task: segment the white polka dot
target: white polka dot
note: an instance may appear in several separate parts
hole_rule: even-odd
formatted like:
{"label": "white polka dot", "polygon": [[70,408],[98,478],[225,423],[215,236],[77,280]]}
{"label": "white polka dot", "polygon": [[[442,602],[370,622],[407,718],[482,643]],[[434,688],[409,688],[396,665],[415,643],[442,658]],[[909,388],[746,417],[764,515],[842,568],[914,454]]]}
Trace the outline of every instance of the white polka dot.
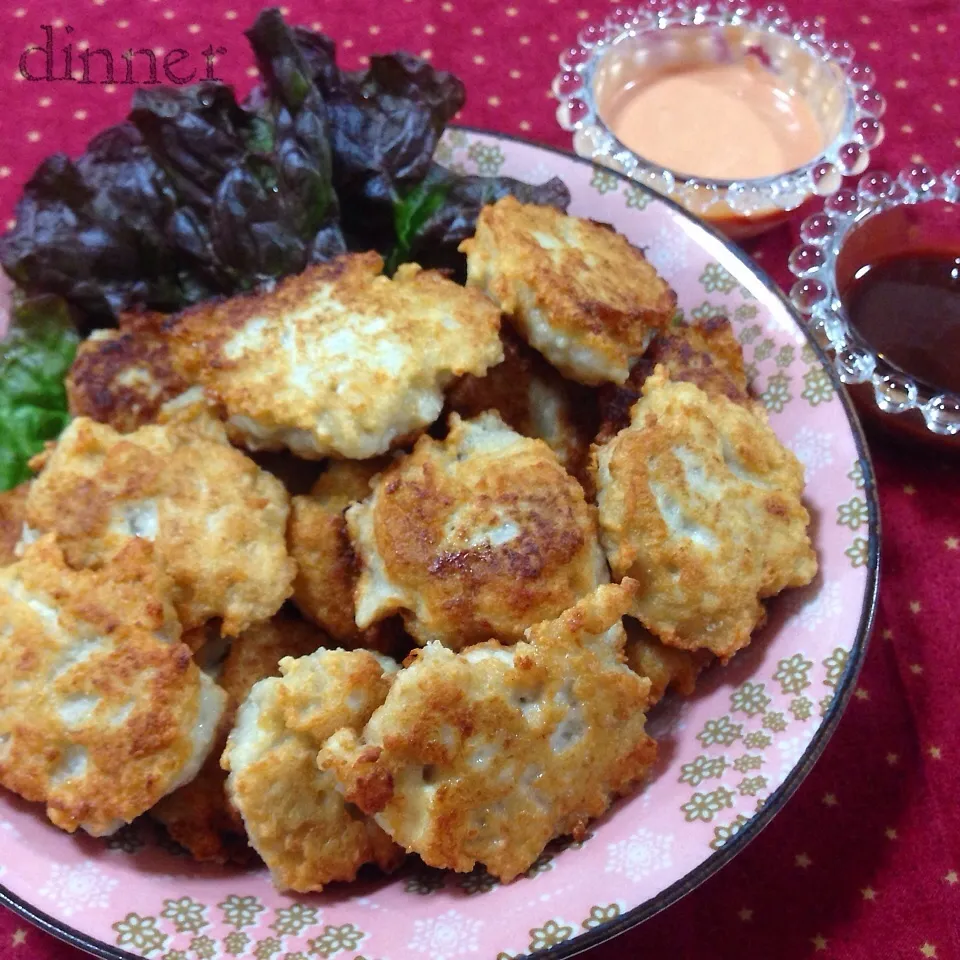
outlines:
{"label": "white polka dot", "polygon": [[53,20],[52,24],[54,28],[59,29],[63,28],[64,24],[64,20],[59,17]]}
{"label": "white polka dot", "polygon": [[501,103],[500,97],[494,95],[487,98],[487,102],[490,106],[494,107],[498,107]]}
{"label": "white polka dot", "polygon": [[907,135],[914,133],[912,125],[908,124],[903,124],[901,127],[901,132]]}
{"label": "white polka dot", "polygon": [[916,153],[911,155],[911,162],[917,164],[924,163],[925,159],[922,154]]}
{"label": "white polka dot", "polygon": [[577,12],[577,18],[583,20],[588,19],[589,13],[585,10],[581,10]]}
{"label": "white polka dot", "polygon": [[942,105],[938,103],[934,103],[931,108],[934,112],[939,114],[943,113],[943,109],[944,109]]}
{"label": "white polka dot", "polygon": [[354,41],[351,39],[346,39],[342,42],[342,46],[346,49],[351,49],[354,45]]}
{"label": "white polka dot", "polygon": [[552,33],[548,35],[548,39],[552,42],[556,42],[559,40],[559,36],[556,33]]}
{"label": "white polka dot", "polygon": [[280,13],[284,16],[288,16],[290,13],[290,8],[286,6],[282,6],[278,9],[280,9]]}
{"label": "white polka dot", "polygon": [[18,8],[14,11],[13,16],[17,18],[21,18],[25,16],[27,11],[23,8]]}
{"label": "white polka dot", "polygon": [[187,29],[192,34],[199,33],[201,28],[199,24],[190,24]]}
{"label": "white polka dot", "polygon": [[454,7],[453,3],[448,2],[444,2],[441,6],[442,11],[449,13],[453,11]]}
{"label": "white polka dot", "polygon": [[26,138],[29,142],[34,143],[38,142],[41,138],[41,133],[35,130],[31,130],[26,134]]}
{"label": "white polka dot", "polygon": [[82,40],[77,43],[77,48],[82,51],[89,49],[89,41],[85,40]]}
{"label": "white polka dot", "polygon": [[871,24],[871,18],[867,15],[861,15],[859,19],[862,24],[867,25]]}
{"label": "white polka dot", "polygon": [[473,62],[478,65],[483,65],[486,61],[483,55],[478,54],[473,57]]}
{"label": "white polka dot", "polygon": [[513,79],[519,79],[522,75],[520,70],[516,69],[511,69],[509,72],[509,76]]}
{"label": "white polka dot", "polygon": [[126,29],[129,25],[129,20],[116,20],[116,26],[120,29]]}
{"label": "white polka dot", "polygon": [[259,75],[259,71],[258,68],[252,66],[247,68],[246,72],[247,76],[251,77],[255,77]]}
{"label": "white polka dot", "polygon": [[318,32],[322,30],[323,26],[322,22],[318,21],[313,21],[311,24],[311,29]]}
{"label": "white polka dot", "polygon": [[368,30],[371,35],[378,35],[380,32],[380,27],[377,25],[370,25]]}
{"label": "white polka dot", "polygon": [[163,17],[169,20],[174,19],[176,15],[174,10],[168,9],[163,12]]}
{"label": "white polka dot", "polygon": [[483,28],[479,26],[474,26],[471,30],[472,35],[477,36],[483,36],[484,32]]}
{"label": "white polka dot", "polygon": [[17,81],[24,81],[25,77],[18,71],[14,71],[13,78]]}
{"label": "white polka dot", "polygon": [[429,60],[433,57],[433,53],[431,49],[425,49],[420,52],[420,57],[425,60]]}
{"label": "white polka dot", "polygon": [[103,91],[108,94],[113,94],[116,90],[116,86],[112,84],[108,84],[103,86]]}
{"label": "white polka dot", "polygon": [[918,52],[912,52],[911,55],[911,59],[917,62],[921,61],[921,54]]}
{"label": "white polka dot", "polygon": [[937,32],[944,35],[947,31],[947,26],[944,24],[938,24],[936,28]]}
{"label": "white polka dot", "polygon": [[918,24],[911,24],[909,29],[913,33],[919,33],[920,28]]}
{"label": "white polka dot", "polygon": [[73,113],[74,118],[78,120],[82,120],[86,119],[88,115],[86,110],[82,109],[78,109]]}
{"label": "white polka dot", "polygon": [[0,178],[5,178],[10,176],[11,172],[10,167],[6,166],[0,166]]}
{"label": "white polka dot", "polygon": [[958,84],[958,79],[955,77],[950,77],[947,82],[950,87],[956,87]]}
{"label": "white polka dot", "polygon": [[[154,52],[158,57],[163,56],[165,52],[165,48],[161,47],[154,48]],[[213,56],[213,61],[216,62],[217,58]]]}
{"label": "white polka dot", "polygon": [[6,222],[7,229],[11,230],[15,228],[16,224],[16,220],[13,218],[9,218]]}
{"label": "white polka dot", "polygon": [[908,85],[908,81],[902,78],[897,80],[896,80],[894,84],[897,89],[905,89]]}
{"label": "white polka dot", "polygon": [[238,13],[233,10],[229,10],[224,13],[224,17],[229,20],[233,20],[237,19]]}
{"label": "white polka dot", "polygon": [[529,121],[524,120],[519,123],[519,128],[524,131],[529,131],[531,127]]}
{"label": "white polka dot", "polygon": [[517,8],[513,7],[509,7],[504,11],[508,17],[512,17],[516,16],[518,12]]}
{"label": "white polka dot", "polygon": [[370,56],[362,55],[358,57],[358,62],[363,65],[369,65],[370,60],[369,57]]}
{"label": "white polka dot", "polygon": [[525,35],[519,37],[519,43],[522,45],[528,45],[530,42],[530,37]]}
{"label": "white polka dot", "polygon": [[52,103],[52,99],[48,96],[45,96],[38,99],[38,105],[43,108],[49,107]]}
{"label": "white polka dot", "polygon": [[876,52],[881,50],[881,44],[876,41],[872,41],[868,44],[869,50]]}
{"label": "white polka dot", "polygon": [[426,24],[423,29],[423,32],[429,35],[432,35],[436,33],[436,27],[431,24]]}

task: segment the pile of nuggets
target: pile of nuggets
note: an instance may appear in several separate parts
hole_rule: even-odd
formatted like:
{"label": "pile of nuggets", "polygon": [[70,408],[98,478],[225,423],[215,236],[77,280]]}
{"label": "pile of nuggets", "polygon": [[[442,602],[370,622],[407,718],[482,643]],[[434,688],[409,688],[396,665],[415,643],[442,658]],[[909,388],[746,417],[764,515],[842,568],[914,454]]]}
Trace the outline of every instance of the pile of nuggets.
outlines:
{"label": "pile of nuggets", "polygon": [[638,785],[655,764],[657,745],[645,731],[646,713],[668,689],[688,695],[705,665],[733,657],[765,619],[763,600],[815,577],[800,463],[779,442],[748,391],[741,352],[726,320],[678,326],[675,295],[638,250],[605,225],[505,198],[481,212],[475,237],[465,242],[467,285],[407,263],[388,279],[376,253],[348,254],[259,292],[193,307],[175,315],[138,314],[87,339],[67,382],[73,419],[57,443],[36,458],[33,482],[0,498],[0,785],[44,806],[56,826],[101,837],[149,811],[198,860],[240,863],[262,858],[278,888],[302,892],[353,879],[364,863],[394,870],[411,852],[431,866],[467,872],[480,865],[505,882],[525,872],[554,837],[582,837],[589,822]]}

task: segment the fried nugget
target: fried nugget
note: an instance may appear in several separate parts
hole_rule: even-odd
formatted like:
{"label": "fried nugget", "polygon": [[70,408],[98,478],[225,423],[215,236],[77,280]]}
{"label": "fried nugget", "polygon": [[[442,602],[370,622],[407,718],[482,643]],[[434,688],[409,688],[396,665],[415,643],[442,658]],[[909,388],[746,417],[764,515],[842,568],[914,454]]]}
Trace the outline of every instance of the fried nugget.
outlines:
{"label": "fried nugget", "polygon": [[595,474],[602,540],[614,577],[631,576],[642,586],[630,612],[667,645],[689,650],[706,649],[725,661],[746,644],[765,614],[761,599],[811,582],[818,566],[807,530],[811,518],[801,502],[804,483],[802,465],[782,444],[760,413],[745,409],[722,396],[710,396],[694,384],[671,381],[662,366],[644,383],[642,399],[633,407],[631,425],[595,451]]}
{"label": "fried nugget", "polygon": [[79,827],[96,836],[109,834],[149,809],[156,801],[196,775],[212,746],[226,695],[193,664],[188,647],[179,643],[180,627],[167,597],[171,588],[148,543],[133,540],[99,570],[72,571],[51,535],[28,547],[18,562],[0,570],[0,783],[30,801],[46,803],[48,817],[57,826],[72,833]]}
{"label": "fried nugget", "polygon": [[667,646],[632,617],[624,617],[626,636],[625,656],[627,664],[638,674],[649,679],[651,684],[648,704],[652,707],[661,700],[669,688],[682,696],[690,696],[694,691],[697,678],[713,657],[705,650],[689,651]]}
{"label": "fried nugget", "polygon": [[596,443],[605,443],[630,424],[630,410],[641,396],[643,384],[659,363],[666,367],[672,380],[693,383],[711,396],[723,396],[744,407],[754,409],[757,403],[749,394],[741,347],[728,320],[718,316],[700,324],[684,325],[657,332],[644,356],[634,365],[626,382],[622,386],[606,385],[599,390],[600,428],[596,438]]}
{"label": "fried nugget", "polygon": [[336,641],[351,648],[360,646],[387,652],[384,646],[390,641],[376,625],[360,631],[355,622],[354,592],[360,572],[360,565],[349,539],[344,512],[352,504],[369,496],[371,480],[391,462],[386,458],[375,458],[367,461],[334,461],[315,483],[309,496],[293,497],[288,528],[288,549],[298,567],[292,599],[302,614],[322,628]]}
{"label": "fried nugget", "polygon": [[16,562],[16,547],[21,538],[24,522],[24,515],[26,499],[29,491],[29,483],[24,483],[13,489],[0,493],[0,568]]}
{"label": "fried nugget", "polygon": [[343,801],[331,774],[318,769],[316,755],[329,736],[342,729],[359,731],[384,700],[397,667],[391,660],[365,651],[322,650],[301,659],[286,658],[280,662],[281,677],[258,682],[240,708],[221,763],[228,772],[229,797],[242,816],[250,841],[265,862],[278,889],[300,892],[318,891],[331,882],[354,880],[361,865],[372,862],[389,871],[401,864],[404,854],[375,823]]}
{"label": "fried nugget", "polygon": [[449,435],[442,441],[422,437],[414,451],[381,473],[369,498],[347,509],[347,523],[352,541],[363,565],[355,592],[357,624],[362,629],[399,611],[409,632],[421,644],[436,640],[455,649],[491,638],[513,643],[521,638],[526,627],[558,614],[610,578],[598,540],[594,507],[586,502],[581,486],[563,469],[545,442],[522,437],[506,426],[496,413],[487,413],[469,422],[452,413]]}
{"label": "fried nugget", "polygon": [[510,318],[522,336],[568,378],[593,386],[608,381],[624,383],[632,362],[644,352],[654,331],[668,325],[676,310],[676,296],[638,249],[607,225],[570,216],[548,206],[526,205],[509,196],[481,210],[474,238],[463,241],[459,249],[468,256],[468,286],[482,288]]}
{"label": "fried nugget", "polygon": [[586,482],[590,445],[597,431],[595,400],[590,390],[565,379],[507,326],[500,330],[505,360],[480,377],[469,375],[458,381],[447,394],[447,407],[467,419],[494,409],[508,425],[523,436],[545,440],[564,467],[582,483]]}
{"label": "fried nugget", "polygon": [[177,371],[167,342],[159,332],[162,316],[154,314],[152,323],[142,322],[131,329],[121,321],[121,329],[97,330],[80,345],[65,383],[70,411],[74,417],[84,416],[109,425],[121,433],[128,433],[155,421],[163,405],[186,391],[190,385]]}
{"label": "fried nugget", "polygon": [[228,801],[226,791],[226,774],[220,765],[220,757],[234,723],[237,707],[246,699],[255,682],[279,674],[279,662],[282,658],[308,655],[327,643],[327,638],[313,626],[295,618],[282,615],[252,627],[230,642],[227,654],[213,671],[213,675],[226,694],[226,705],[214,747],[196,778],[162,799],[151,811],[151,815],[164,825],[171,837],[199,861],[248,863],[253,855],[240,816]]}
{"label": "fried nugget", "polygon": [[154,542],[157,554],[173,582],[173,601],[185,630],[196,628],[212,617],[222,618],[223,634],[234,635],[274,614],[291,592],[295,566],[287,554],[285,533],[290,501],[281,483],[228,444],[222,425],[193,408],[183,407],[175,422],[146,426],[126,436],[86,418],[75,419],[64,432],[28,494],[25,515],[29,535],[53,531],[73,567],[95,566],[111,556],[134,536]]}
{"label": "fried nugget", "polygon": [[525,641],[509,648],[492,641],[455,653],[435,643],[411,655],[412,663],[398,675],[386,699],[363,730],[344,729],[329,739],[318,757],[319,766],[334,772],[347,800],[369,814],[401,845],[433,866],[467,872],[478,862],[506,882],[528,869],[552,838],[569,834],[582,838],[589,821],[603,814],[612,802],[645,776],[656,757],[656,743],[643,731],[650,684],[623,663],[624,632],[619,620],[630,604],[632,583],[620,585],[606,585],[556,619],[529,628]]}
{"label": "fried nugget", "polygon": [[404,263],[392,279],[381,275],[381,257],[372,253],[346,255],[283,280],[271,292],[246,295],[190,308],[170,320],[164,327],[178,365],[189,382],[203,386],[225,409],[232,438],[252,450],[289,449],[301,458],[320,459],[330,455],[356,459],[373,457],[414,436],[438,418],[443,404],[442,389],[459,374],[481,374],[502,359],[498,311],[480,292],[463,288],[438,273]]}

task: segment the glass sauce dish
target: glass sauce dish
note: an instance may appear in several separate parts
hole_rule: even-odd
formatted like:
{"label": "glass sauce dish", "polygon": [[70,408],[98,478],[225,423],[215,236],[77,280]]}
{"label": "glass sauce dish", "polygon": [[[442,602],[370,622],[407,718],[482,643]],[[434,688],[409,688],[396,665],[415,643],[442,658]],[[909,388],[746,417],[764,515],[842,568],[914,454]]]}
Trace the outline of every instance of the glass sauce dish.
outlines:
{"label": "glass sauce dish", "polygon": [[938,175],[924,165],[914,165],[895,176],[875,171],[862,177],[856,189],[843,189],[825,202],[823,211],[809,216],[800,227],[803,243],[790,254],[789,267],[798,279],[789,294],[792,302],[807,319],[818,340],[832,355],[837,370],[867,425],[936,450],[960,454],[960,168]]}
{"label": "glass sauce dish", "polygon": [[[733,238],[753,236],[779,224],[812,196],[827,197],[841,188],[844,176],[863,173],[869,165],[870,151],[883,141],[885,100],[874,88],[874,71],[853,61],[853,50],[846,42],[827,42],[816,21],[792,22],[781,4],[770,4],[756,9],[735,0],[713,3],[650,0],[638,9],[615,9],[602,24],[584,27],[573,46],[564,52],[551,90],[559,101],[557,120],[572,135],[575,153],[630,176],[677,201]],[[789,169],[772,169],[759,176],[745,165],[744,175],[704,176],[715,164],[707,146],[698,171],[672,168],[654,160],[671,154],[648,137],[647,157],[628,147],[622,122],[625,106],[633,96],[686,75],[702,83],[730,83],[730,69],[766,82],[778,102],[760,91],[772,103],[751,133],[776,138],[776,110],[785,124],[809,117],[819,136],[808,150],[790,158],[797,162]],[[678,116],[685,117],[685,130],[694,128],[678,85]],[[725,139],[735,146],[745,124],[733,124]],[[743,96],[743,89],[732,89],[730,101]]]}

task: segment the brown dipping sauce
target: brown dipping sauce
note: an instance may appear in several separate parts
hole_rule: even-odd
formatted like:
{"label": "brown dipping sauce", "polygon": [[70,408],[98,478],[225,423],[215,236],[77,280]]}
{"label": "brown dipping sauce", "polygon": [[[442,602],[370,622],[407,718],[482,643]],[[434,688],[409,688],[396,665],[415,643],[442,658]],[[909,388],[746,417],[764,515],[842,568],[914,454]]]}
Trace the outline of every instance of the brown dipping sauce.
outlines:
{"label": "brown dipping sauce", "polygon": [[860,267],[842,294],[850,322],[869,345],[891,364],[940,390],[960,391],[960,250],[918,249],[890,255]]}

